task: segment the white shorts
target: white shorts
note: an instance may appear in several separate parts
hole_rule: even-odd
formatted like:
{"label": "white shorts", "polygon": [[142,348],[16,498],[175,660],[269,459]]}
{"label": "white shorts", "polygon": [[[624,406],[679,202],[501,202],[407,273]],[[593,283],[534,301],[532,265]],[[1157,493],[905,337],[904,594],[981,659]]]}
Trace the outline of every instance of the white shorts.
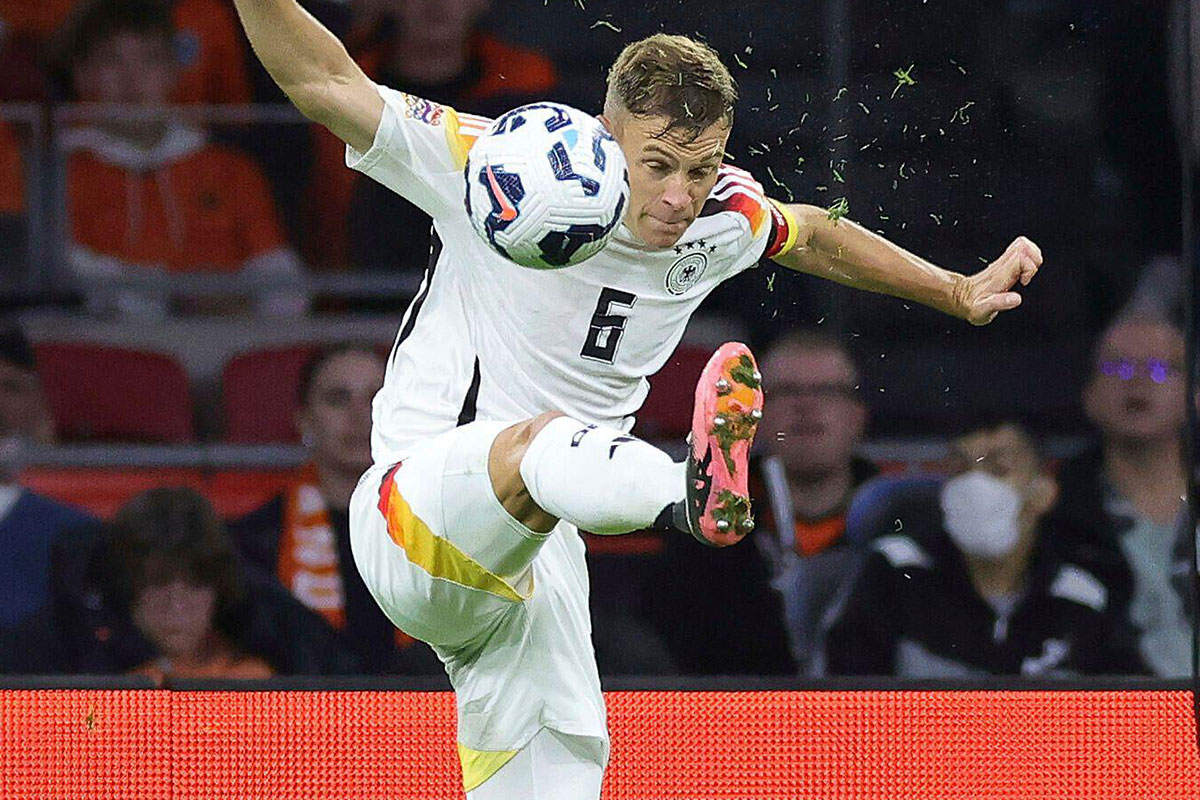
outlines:
{"label": "white shorts", "polygon": [[566,735],[544,727],[510,760],[485,782],[475,789],[467,792],[467,800],[599,800],[604,770],[600,760],[603,755],[598,748],[599,740]]}
{"label": "white shorts", "polygon": [[496,497],[486,468],[492,443],[506,423],[483,421],[460,427],[418,444],[400,464],[373,466],[361,479],[350,503],[351,546],[358,570],[382,611],[403,631],[430,644],[444,663],[457,697],[459,750],[467,790],[483,786],[515,759],[543,729],[591,740],[594,746],[581,748],[581,761],[602,773],[609,754],[605,714],[592,643],[584,545],[573,525],[561,522],[548,534],[535,533],[513,518]]}

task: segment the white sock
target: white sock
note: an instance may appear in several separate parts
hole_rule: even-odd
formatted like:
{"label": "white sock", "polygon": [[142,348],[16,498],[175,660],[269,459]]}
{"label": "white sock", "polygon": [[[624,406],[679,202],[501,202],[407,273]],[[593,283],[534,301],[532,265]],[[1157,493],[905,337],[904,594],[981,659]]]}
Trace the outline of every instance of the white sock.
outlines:
{"label": "white sock", "polygon": [[551,421],[535,437],[520,463],[520,472],[528,492],[541,509],[588,532],[600,534],[621,534],[649,527],[668,506],[683,499],[685,491],[685,464],[673,462],[667,454],[643,441],[615,429],[587,424],[568,417],[558,417]]}

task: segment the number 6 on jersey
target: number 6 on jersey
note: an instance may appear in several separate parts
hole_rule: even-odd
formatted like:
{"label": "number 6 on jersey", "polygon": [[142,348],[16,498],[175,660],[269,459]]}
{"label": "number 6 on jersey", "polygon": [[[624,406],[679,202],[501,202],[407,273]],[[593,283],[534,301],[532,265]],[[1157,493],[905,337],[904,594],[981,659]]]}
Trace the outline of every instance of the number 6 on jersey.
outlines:
{"label": "number 6 on jersey", "polygon": [[609,287],[604,287],[600,294],[595,312],[590,322],[588,334],[580,354],[584,358],[611,364],[615,361],[616,352],[623,334],[628,316],[612,312],[615,307],[632,308],[638,298],[634,294]]}

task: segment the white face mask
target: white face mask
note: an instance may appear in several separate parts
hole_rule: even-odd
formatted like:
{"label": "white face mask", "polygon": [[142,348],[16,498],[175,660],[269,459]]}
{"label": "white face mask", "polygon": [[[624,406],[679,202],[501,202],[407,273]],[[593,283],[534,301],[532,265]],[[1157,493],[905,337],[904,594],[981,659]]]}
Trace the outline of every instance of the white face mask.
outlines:
{"label": "white face mask", "polygon": [[1019,516],[1023,503],[1021,493],[1004,481],[984,471],[973,470],[945,481],[941,489],[940,502],[946,530],[954,542],[965,554],[984,559],[999,559],[1012,551],[1019,537]]}

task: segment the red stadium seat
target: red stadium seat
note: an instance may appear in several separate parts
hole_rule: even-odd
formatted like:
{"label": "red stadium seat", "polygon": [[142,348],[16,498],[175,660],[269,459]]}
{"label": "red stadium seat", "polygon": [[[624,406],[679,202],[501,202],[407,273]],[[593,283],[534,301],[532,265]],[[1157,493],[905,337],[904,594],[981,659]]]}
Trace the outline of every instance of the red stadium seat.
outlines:
{"label": "red stadium seat", "polygon": [[635,431],[640,437],[650,439],[666,439],[683,437],[690,430],[694,391],[697,381],[712,352],[711,348],[681,344],[660,371],[650,379],[651,390],[637,417],[637,425]]}
{"label": "red stadium seat", "polygon": [[21,484],[33,491],[61,502],[81,508],[101,518],[111,517],[121,506],[138,493],[152,488],[185,486],[200,491],[205,491],[205,480],[200,470],[184,468],[39,468],[26,469],[21,476]]}
{"label": "red stadium seat", "polygon": [[210,476],[205,493],[222,517],[229,519],[240,517],[255,510],[289,487],[296,480],[297,470],[228,469],[215,472]]}
{"label": "red stadium seat", "polygon": [[184,443],[194,441],[193,410],[188,377],[182,366],[172,356],[110,346],[75,343],[43,343],[35,345],[39,371],[47,400],[60,436],[66,440]]}
{"label": "red stadium seat", "polygon": [[299,438],[294,422],[300,373],[315,348],[311,345],[294,345],[247,352],[234,357],[226,365],[222,374],[222,390],[226,427],[225,439],[230,442],[245,443],[296,442]]}

